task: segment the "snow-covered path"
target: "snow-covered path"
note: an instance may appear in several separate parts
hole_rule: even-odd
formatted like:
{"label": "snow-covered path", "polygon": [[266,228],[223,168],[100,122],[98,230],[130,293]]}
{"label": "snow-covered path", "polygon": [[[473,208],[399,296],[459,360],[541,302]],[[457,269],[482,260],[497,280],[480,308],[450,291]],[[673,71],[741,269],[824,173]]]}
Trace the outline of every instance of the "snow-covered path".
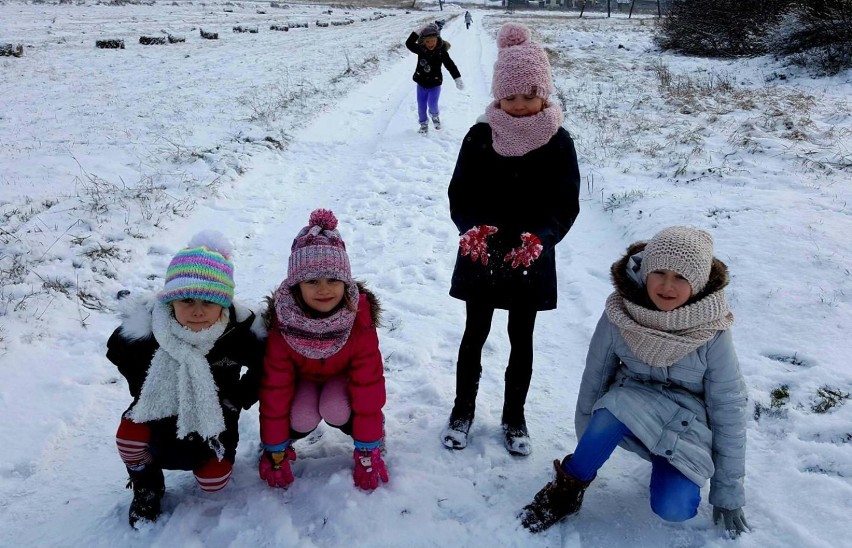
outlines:
{"label": "snow-covered path", "polygon": [[[168,241],[151,241],[137,271],[120,281],[135,294],[152,288],[176,249],[202,228],[218,228],[235,242],[237,299],[255,306],[284,279],[291,240],[317,206],[335,211],[355,273],[380,296],[385,312],[380,336],[388,385],[387,440],[390,483],[369,494],[351,485],[351,439],[322,425],[309,439],[297,443],[296,482],[288,491],[272,490],[256,477],[257,407],[241,417],[241,441],[232,482],[221,494],[202,496],[190,473],[168,472],[163,518],[143,531],[130,530],[125,519],[131,494],[123,488],[126,475],[112,442],[119,415],[129,402],[125,382],[103,356],[105,343],[117,320],[111,314],[92,314],[84,336],[77,330],[62,331],[45,343],[33,339],[26,358],[35,364],[73,364],[59,375],[47,367],[21,367],[2,372],[8,387],[35,387],[56,397],[38,393],[29,399],[0,391],[0,404],[11,401],[25,424],[35,416],[46,437],[28,461],[19,457],[11,467],[0,468],[0,546],[484,546],[712,546],[729,544],[711,524],[706,488],[698,517],[684,524],[666,524],[653,515],[646,500],[650,468],[637,457],[618,450],[586,497],[582,515],[541,535],[529,535],[514,517],[552,473],[550,462],[574,448],[573,411],[588,342],[610,288],[608,267],[634,238],[626,223],[602,209],[603,191],[581,190],[582,210],[574,227],[557,249],[559,308],[537,316],[535,369],[526,411],[534,448],[529,458],[512,458],[503,448],[499,424],[505,364],[509,354],[505,313],[497,312],[483,357],[483,375],[470,445],[460,453],[444,449],[437,438],[453,404],[455,355],[464,324],[464,304],[447,296],[458,236],[448,214],[446,191],[462,138],[489,101],[491,68],[496,55],[492,21],[477,11],[469,31],[458,16],[443,31],[467,87],[460,93],[446,74],[440,105],[443,130],[417,135],[413,54],[388,64],[293,135],[285,151],[253,155],[250,170],[168,227]],[[782,455],[785,466],[773,467],[778,445],[771,427],[758,430],[751,422],[747,515],[756,532],[739,540],[741,546],[823,546],[834,533],[817,533],[789,518],[798,501],[783,483],[801,463],[792,456],[811,452],[809,441],[791,440],[795,448]],[[813,480],[830,495],[822,502],[818,491],[807,492],[814,525],[842,532],[843,500],[848,501],[848,446],[818,442],[840,476],[796,471],[792,485],[804,490]],[[678,198],[661,198],[658,208],[671,210]],[[17,459],[22,443],[13,439],[11,452]],[[747,346],[745,353],[754,365],[756,349]],[[581,156],[581,174],[593,172]],[[588,126],[575,130],[590,136]]]}

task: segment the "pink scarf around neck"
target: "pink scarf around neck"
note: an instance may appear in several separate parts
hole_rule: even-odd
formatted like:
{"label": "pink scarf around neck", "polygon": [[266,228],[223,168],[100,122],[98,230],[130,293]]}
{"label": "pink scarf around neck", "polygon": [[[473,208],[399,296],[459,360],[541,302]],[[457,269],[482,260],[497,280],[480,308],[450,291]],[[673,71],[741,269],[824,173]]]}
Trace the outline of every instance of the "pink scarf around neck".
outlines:
{"label": "pink scarf around neck", "polygon": [[563,120],[563,113],[552,103],[536,115],[523,117],[513,117],[499,108],[499,102],[495,101],[487,107],[486,114],[489,124],[492,130],[494,150],[502,156],[516,157],[524,155],[546,144],[556,134]]}

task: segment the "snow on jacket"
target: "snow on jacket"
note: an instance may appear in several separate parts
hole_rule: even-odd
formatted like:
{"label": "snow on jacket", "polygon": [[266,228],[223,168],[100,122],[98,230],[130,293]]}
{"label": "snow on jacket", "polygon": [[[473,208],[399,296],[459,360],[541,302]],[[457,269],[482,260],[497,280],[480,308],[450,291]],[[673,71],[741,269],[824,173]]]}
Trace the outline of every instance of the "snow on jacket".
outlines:
{"label": "snow on jacket", "polygon": [[266,445],[278,445],[290,439],[290,411],[297,384],[302,380],[322,383],[334,376],[345,373],[349,379],[348,390],[353,417],[352,436],[357,441],[371,443],[382,439],[383,419],[382,409],[386,401],[385,382],[377,332],[377,327],[380,310],[376,297],[365,288],[359,288],[358,312],[350,335],[344,346],[335,354],[325,359],[311,359],[297,353],[286,341],[275,324],[275,310],[269,310],[268,318],[272,318],[273,323],[269,330],[262,382],[260,392],[260,425],[261,441]]}
{"label": "snow on jacket", "polygon": [[449,55],[450,44],[439,37],[436,47],[430,51],[419,40],[419,35],[413,31],[405,42],[407,49],[418,56],[417,65],[412,79],[424,88],[432,88],[442,85],[443,79],[441,65],[445,66],[454,80],[462,76],[459,70]]}
{"label": "snow on jacket", "polygon": [[[206,357],[211,369],[225,420],[226,430],[218,437],[225,450],[225,458],[233,463],[238,439],[237,425],[240,409],[249,409],[258,399],[258,395],[266,333],[262,319],[258,317],[248,308],[235,302],[227,312],[229,316],[229,324]],[[154,355],[159,347],[152,330],[152,310],[157,297],[152,294],[130,302],[122,314],[122,324],[116,329],[107,342],[107,357],[118,369],[128,382],[128,388],[133,400],[128,410],[136,404]],[[152,440],[158,440],[160,453],[194,453],[211,451],[205,442],[193,434],[184,439],[177,439],[177,417],[171,417],[146,423],[152,429]],[[247,372],[241,375],[242,367],[247,367]]]}
{"label": "snow on jacket", "polygon": [[[630,429],[636,439],[624,438],[620,446],[650,460],[651,454],[663,457],[697,485],[702,486],[710,479],[710,504],[728,509],[741,508],[745,503],[744,490],[747,392],[739,367],[730,330],[720,331],[707,342],[669,367],[652,367],[636,358],[618,329],[604,313],[598,323],[590,344],[575,413],[575,425],[578,438],[582,436],[594,411],[605,407]],[[645,247],[643,243],[631,247],[626,256],[612,267],[613,280],[622,295],[642,305],[645,292],[623,274],[628,257]],[[723,288],[728,282],[727,268],[715,258],[710,279],[704,291],[693,300]]]}
{"label": "snow on jacket", "polygon": [[[462,144],[448,191],[451,217],[461,235],[473,227],[485,224],[497,227],[499,231],[488,238],[489,261],[487,267],[458,253],[451,283],[450,295],[461,300],[487,303],[497,308],[532,307],[538,310],[549,310],[557,307],[555,247],[569,231],[579,212],[580,175],[573,140],[564,128],[560,128],[547,144],[522,156],[514,157],[501,156],[493,149],[491,128],[487,123],[479,122],[470,129]],[[528,267],[513,268],[503,261],[504,256],[521,243],[520,235],[528,231],[539,237],[543,246],[542,254]]]}

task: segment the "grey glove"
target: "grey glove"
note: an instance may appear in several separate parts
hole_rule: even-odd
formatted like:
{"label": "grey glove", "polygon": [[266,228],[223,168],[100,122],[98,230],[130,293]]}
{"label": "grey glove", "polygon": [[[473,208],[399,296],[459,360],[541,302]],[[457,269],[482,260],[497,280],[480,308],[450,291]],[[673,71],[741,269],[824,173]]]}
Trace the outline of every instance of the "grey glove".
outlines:
{"label": "grey glove", "polygon": [[750,527],[747,522],[742,508],[733,509],[731,510],[714,506],[713,511],[713,520],[716,525],[723,525],[730,538],[735,538],[744,532],[750,532]]}

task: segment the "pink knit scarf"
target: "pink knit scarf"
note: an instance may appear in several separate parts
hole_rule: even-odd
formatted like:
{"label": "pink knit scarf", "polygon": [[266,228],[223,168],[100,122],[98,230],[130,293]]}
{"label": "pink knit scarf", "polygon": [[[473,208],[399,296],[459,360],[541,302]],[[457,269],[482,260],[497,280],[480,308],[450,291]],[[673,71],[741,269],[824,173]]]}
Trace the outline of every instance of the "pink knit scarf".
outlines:
{"label": "pink knit scarf", "polygon": [[274,301],[278,328],[284,338],[297,353],[312,359],[325,359],[337,353],[347,342],[356,318],[359,293],[356,283],[348,284],[347,289],[350,302],[354,303],[356,310],[353,311],[344,306],[330,316],[322,318],[312,318],[306,315],[294,299],[287,284],[283,282],[274,295]]}
{"label": "pink knit scarf", "polygon": [[499,108],[499,102],[495,101],[486,108],[486,115],[490,126],[492,130],[494,150],[502,156],[516,157],[524,155],[546,144],[556,134],[563,120],[563,113],[552,103],[536,115],[523,117],[513,117]]}

